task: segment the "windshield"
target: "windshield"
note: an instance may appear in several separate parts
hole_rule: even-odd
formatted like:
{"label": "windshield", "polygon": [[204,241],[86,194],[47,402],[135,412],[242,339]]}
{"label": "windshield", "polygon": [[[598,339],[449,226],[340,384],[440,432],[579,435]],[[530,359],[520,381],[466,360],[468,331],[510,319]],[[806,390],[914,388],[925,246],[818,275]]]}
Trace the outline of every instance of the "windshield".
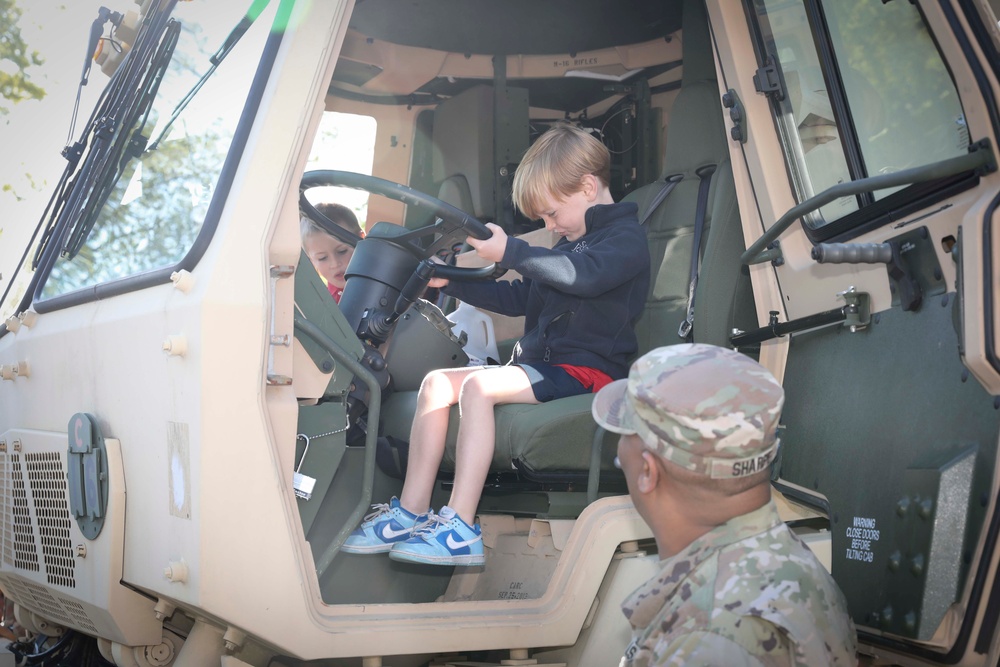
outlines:
{"label": "windshield", "polygon": [[[61,241],[60,254],[39,295],[42,300],[103,283],[177,264],[192,247],[203,226],[271,25],[276,2],[255,22],[171,124],[171,118],[180,103],[212,66],[210,60],[251,7],[251,2],[216,2],[212,0],[195,0],[177,3],[145,78],[142,91],[130,102],[137,104],[144,93],[149,97],[135,113],[121,156],[103,167],[103,174],[75,207],[70,200],[71,227]],[[81,174],[97,170],[95,165],[83,164]],[[251,8],[255,14],[265,2],[256,1]],[[111,113],[124,114],[131,110],[118,108]],[[86,159],[95,163],[94,151]]]}

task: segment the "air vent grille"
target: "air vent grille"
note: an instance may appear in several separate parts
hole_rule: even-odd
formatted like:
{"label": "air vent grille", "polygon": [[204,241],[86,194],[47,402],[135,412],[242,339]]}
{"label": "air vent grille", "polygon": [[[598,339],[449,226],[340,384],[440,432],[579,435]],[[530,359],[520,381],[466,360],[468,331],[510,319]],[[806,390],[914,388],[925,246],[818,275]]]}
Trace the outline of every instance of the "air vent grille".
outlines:
{"label": "air vent grille", "polygon": [[10,470],[10,496],[12,503],[11,512],[9,519],[12,526],[13,536],[14,566],[21,569],[33,571],[39,571],[38,556],[30,514],[28,492],[25,484],[21,458],[20,454],[13,454],[9,456]]}
{"label": "air vent grille", "polygon": [[85,631],[89,631],[98,635],[98,630],[88,617],[82,605],[72,600],[56,596],[72,619],[77,627]]}
{"label": "air vent grille", "polygon": [[24,454],[41,544],[47,582],[70,588],[75,588],[75,563],[70,535],[71,522],[67,500],[67,486],[66,477],[59,453],[53,452]]}
{"label": "air vent grille", "polygon": [[12,577],[0,577],[0,583],[10,599],[22,606],[53,620],[95,635],[99,634],[98,628],[88,616],[83,606],[76,601],[59,596],[54,596],[43,587]]}
{"label": "air vent grille", "polygon": [[0,525],[2,525],[2,533],[0,533],[0,544],[2,544],[2,555],[3,563],[10,567],[14,566],[12,505],[11,498],[12,492],[11,473],[7,455],[0,455]]}
{"label": "air vent grille", "polygon": [[5,587],[17,602],[47,618],[69,625],[75,625],[71,620],[69,615],[62,607],[52,594],[43,587],[22,580],[11,578],[4,578]]}

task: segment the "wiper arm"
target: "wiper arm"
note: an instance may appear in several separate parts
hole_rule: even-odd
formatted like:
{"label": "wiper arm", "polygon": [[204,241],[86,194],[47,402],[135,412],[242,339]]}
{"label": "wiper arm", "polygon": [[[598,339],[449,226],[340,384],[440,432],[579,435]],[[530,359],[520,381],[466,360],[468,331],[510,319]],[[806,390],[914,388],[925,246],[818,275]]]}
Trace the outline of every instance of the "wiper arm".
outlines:
{"label": "wiper arm", "polygon": [[223,44],[215,54],[209,58],[210,63],[216,67],[222,62],[232,49],[266,8],[271,0],[253,0],[251,6],[230,33],[225,40]]}
{"label": "wiper arm", "polygon": [[75,257],[89,236],[100,212],[129,162],[144,152],[146,139],[143,134],[157,91],[170,62],[179,37],[181,25],[178,21],[172,19],[167,22],[165,33],[148,61],[148,68],[139,85],[132,94],[123,96],[121,104],[111,110],[110,114],[98,121],[95,131],[95,136],[110,142],[109,150],[103,152],[86,199],[86,203],[66,238],[62,253],[68,259]]}
{"label": "wiper arm", "polygon": [[253,0],[250,8],[228,35],[221,46],[209,59],[211,66],[193,86],[175,107],[170,117],[156,138],[149,146],[150,151],[155,151],[174,123],[222,62],[268,5],[271,0]]}
{"label": "wiper arm", "polygon": [[210,57],[211,67],[178,104],[156,139],[147,147],[148,137],[143,134],[158,88],[170,62],[180,34],[180,23],[171,18],[167,24],[165,34],[148,61],[148,70],[134,97],[125,96],[123,105],[99,122],[96,133],[100,135],[103,126],[109,135],[114,135],[114,144],[104,156],[95,185],[80,215],[65,241],[61,254],[70,259],[76,256],[87,241],[100,212],[130,161],[146,152],[155,151],[173,124],[212,74],[267,6],[271,0],[253,0],[251,7],[230,33],[218,51]]}
{"label": "wiper arm", "polygon": [[[99,7],[98,17],[92,22],[81,76],[74,104],[66,145],[60,153],[68,162],[25,249],[16,271],[0,299],[0,303],[6,300],[10,289],[40,231],[42,234],[31,263],[31,271],[36,270],[45,248],[52,235],[59,213],[66,202],[69,192],[72,188],[72,176],[87,145],[86,136],[82,136],[78,142],[71,143],[76,124],[83,87],[87,85],[93,61],[93,55],[103,34],[105,24],[110,20],[114,26],[118,26],[123,16],[104,7]],[[107,97],[105,90],[95,106],[95,115]],[[96,116],[92,115],[88,127]]]}
{"label": "wiper arm", "polygon": [[116,28],[121,22],[123,17],[119,12],[114,12],[103,6],[98,9],[98,16],[92,23],[82,72],[71,118],[71,122],[67,138],[67,145],[72,141],[83,87],[87,85],[94,60],[94,56],[103,33],[105,24],[110,21]]}
{"label": "wiper arm", "polygon": [[[72,187],[71,176],[75,173],[80,160],[87,146],[87,132],[74,143],[72,138],[75,130],[83,88],[88,83],[94,54],[102,37],[105,24],[110,20],[115,27],[121,23],[122,15],[101,6],[98,11],[98,17],[92,22],[84,64],[72,112],[66,144],[60,153],[68,162],[50,199],[28,244],[29,249],[42,228],[45,227],[31,264],[31,270],[36,270],[57,222],[59,213],[66,202]],[[102,92],[88,121],[87,126],[91,126],[107,100],[107,88]],[[3,300],[8,295],[5,290]]]}

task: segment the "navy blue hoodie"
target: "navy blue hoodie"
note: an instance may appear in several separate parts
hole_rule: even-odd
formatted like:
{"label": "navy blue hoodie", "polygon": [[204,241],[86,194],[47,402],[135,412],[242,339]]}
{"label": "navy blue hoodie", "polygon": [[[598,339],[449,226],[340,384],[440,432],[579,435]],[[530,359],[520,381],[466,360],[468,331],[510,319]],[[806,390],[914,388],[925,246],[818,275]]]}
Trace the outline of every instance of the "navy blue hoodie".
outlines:
{"label": "navy blue hoodie", "polygon": [[593,206],[585,212],[586,233],[576,241],[559,240],[552,249],[531,246],[523,240],[509,236],[501,266],[522,274],[524,280],[488,282],[450,282],[442,291],[474,306],[509,316],[525,316],[525,333],[515,346],[512,363],[534,363],[565,364],[595,368],[615,379],[626,377],[630,363],[639,351],[634,326],[643,309],[649,288],[650,266],[645,230],[638,224],[636,204],[628,202]]}

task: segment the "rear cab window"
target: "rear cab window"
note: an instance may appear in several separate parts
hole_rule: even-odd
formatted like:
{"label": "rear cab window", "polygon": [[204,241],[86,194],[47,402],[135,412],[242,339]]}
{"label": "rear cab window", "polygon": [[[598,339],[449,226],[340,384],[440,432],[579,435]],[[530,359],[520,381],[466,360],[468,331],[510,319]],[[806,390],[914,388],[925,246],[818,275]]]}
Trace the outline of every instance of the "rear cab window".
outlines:
{"label": "rear cab window", "polygon": [[[323,114],[307,163],[306,171],[319,170],[334,170],[347,171],[371,176],[373,171],[377,125],[376,118],[367,115],[332,111],[328,111]],[[362,190],[343,187],[324,186],[307,190],[307,197],[311,203],[334,202],[347,206],[355,213],[363,229],[367,230],[366,222],[368,211],[369,193]]]}

